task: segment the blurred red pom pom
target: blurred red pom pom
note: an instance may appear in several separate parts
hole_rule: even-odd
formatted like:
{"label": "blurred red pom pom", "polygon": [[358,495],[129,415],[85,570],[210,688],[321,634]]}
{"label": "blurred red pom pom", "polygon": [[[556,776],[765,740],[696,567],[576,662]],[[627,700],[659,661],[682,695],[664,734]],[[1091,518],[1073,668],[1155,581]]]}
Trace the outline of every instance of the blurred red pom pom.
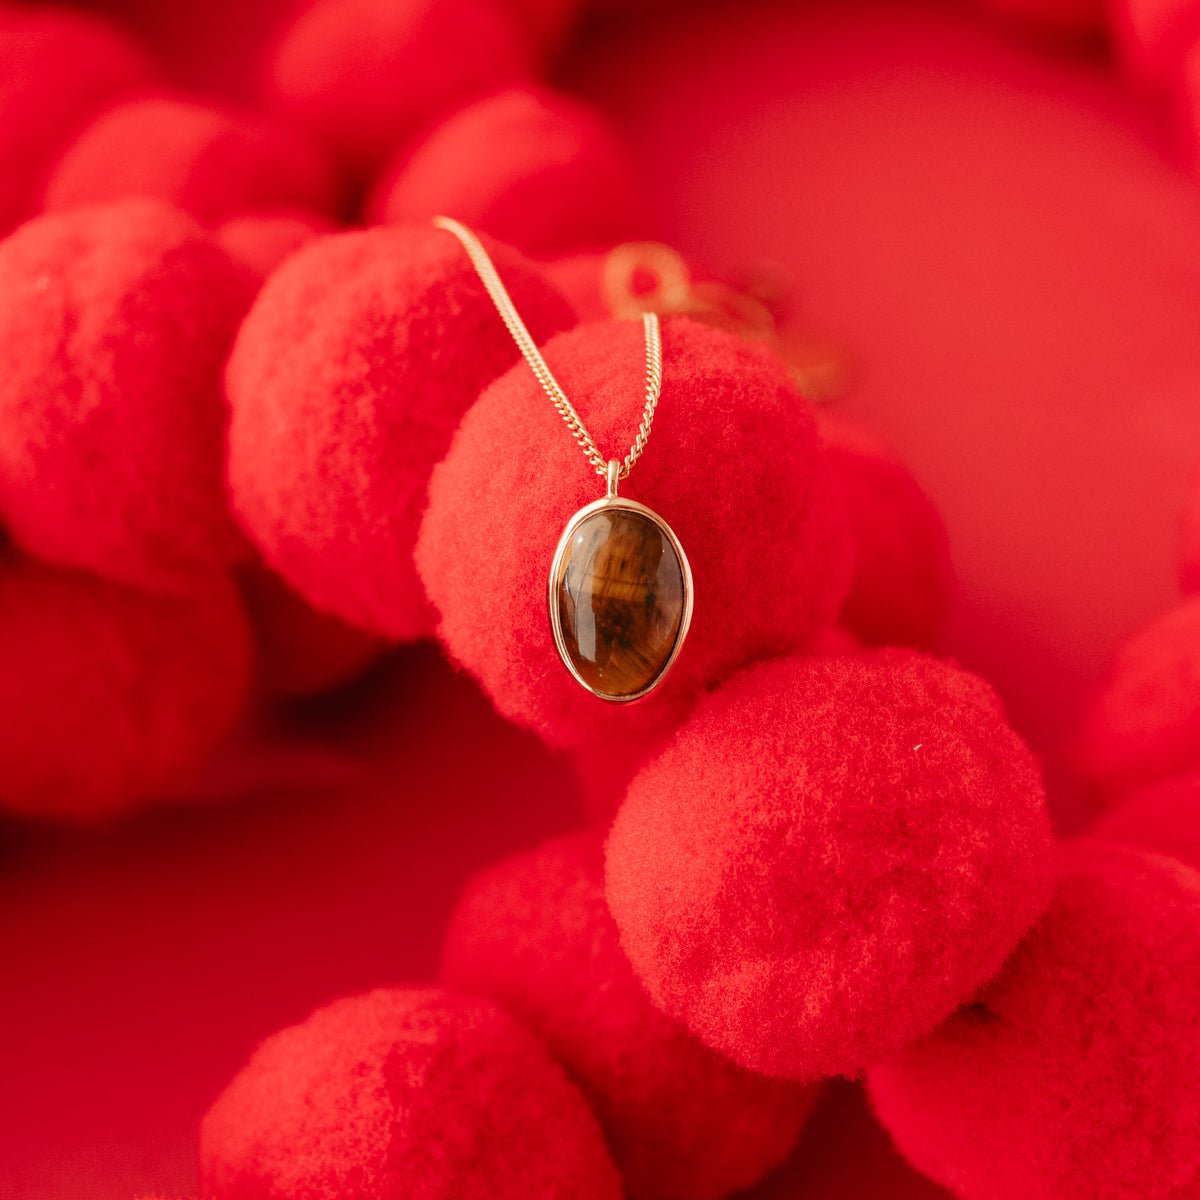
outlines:
{"label": "blurred red pom pom", "polygon": [[780,660],[747,670],[704,701],[666,749],[636,776],[608,837],[606,894],[625,950],[655,1002],[708,1044],[751,1069],[797,1079],[856,1072],[928,1031],[990,978],[1045,906],[1050,889],[1049,830],[1039,772],[1031,754],[1005,722],[999,701],[983,681],[956,668],[908,652],[890,651],[871,656]]}
{"label": "blurred red pom pom", "polygon": [[365,670],[382,655],[387,645],[379,638],[309,606],[278,575],[260,563],[250,563],[239,570],[238,579],[256,637],[260,684],[268,695],[285,698],[314,695],[346,683]]}
{"label": "blurred red pom pom", "polygon": [[249,214],[232,218],[216,228],[214,236],[220,246],[234,259],[263,279],[270,275],[283,260],[317,237],[335,232],[334,224],[319,214],[288,211]]}
{"label": "blurred red pom pom", "polygon": [[1098,841],[1065,847],[1054,905],[977,1003],[963,1010],[938,1031],[870,1074],[873,1105],[901,1149],[914,1164],[965,1200],[1184,1200],[1195,1195],[1200,1175],[1200,1036],[1196,1016],[1200,1008],[1200,876],[1171,860]]}
{"label": "blurred red pom pom", "polygon": [[46,187],[45,206],[52,211],[132,197],[148,197],[166,201],[209,225],[246,212],[283,206],[329,211],[337,207],[339,187],[332,164],[302,137],[259,116],[202,102],[158,96],[121,103],[100,114],[85,128],[55,166]]}
{"label": "blurred red pom pom", "polygon": [[[226,375],[231,406],[230,477],[235,509],[270,564],[314,606],[396,641],[432,634],[434,618],[413,565],[413,550],[432,469],[445,453],[459,419],[482,387],[513,362],[519,353],[459,243],[451,235],[426,225],[357,231],[318,240],[297,253],[269,278],[242,327]],[[529,327],[542,338],[573,323],[569,307],[532,266],[514,252],[495,247],[497,264]]]}
{"label": "blurred red pom pom", "polygon": [[[674,528],[691,563],[697,612],[679,659],[658,691],[637,705],[601,705],[572,679],[557,656],[546,616],[546,577],[556,544],[571,514],[603,493],[603,486],[528,368],[521,362],[484,392],[465,417],[445,460],[434,473],[417,552],[418,569],[441,616],[440,632],[452,655],[477,677],[501,712],[560,746],[604,736],[624,737],[633,726],[664,730],[679,720],[702,690],[756,657],[802,648],[832,619],[845,592],[850,550],[842,517],[830,501],[811,413],[778,360],[730,335],[682,319],[663,324],[664,381],[652,437],[624,491],[654,509]],[[547,361],[601,448],[622,456],[637,432],[645,383],[645,354],[641,323],[611,322],[583,326],[555,339],[544,349]]]}
{"label": "blurred red pom pom", "polygon": [[259,1200],[263,1197],[354,1197],[365,1200],[417,1197],[435,1200],[618,1200],[622,1189],[595,1119],[578,1093],[539,1043],[512,1019],[488,1003],[430,990],[388,989],[338,1000],[265,1040],[206,1115],[201,1126],[201,1191],[215,1200]]}
{"label": "blurred red pom pom", "polygon": [[520,27],[526,34],[534,50],[546,54],[556,51],[568,37],[584,5],[582,0],[505,0],[505,6],[514,14]]}
{"label": "blurred red pom pom", "polygon": [[1095,837],[1125,843],[1147,851],[1172,856],[1195,870],[1200,870],[1200,774],[1153,786],[1130,796],[1104,814],[1089,831]]}
{"label": "blurred red pom pom", "polygon": [[14,540],[40,559],[88,568],[125,582],[152,587],[171,585],[240,558],[245,548],[228,512],[224,474],[226,410],[220,383],[224,358],[256,282],[183,214],[155,201],[138,200],[38,217],[0,243],[0,344],[7,348],[0,384],[0,508]]}
{"label": "blurred red pom pom", "polygon": [[1085,716],[1075,753],[1081,771],[1106,802],[1132,790],[1200,768],[1200,597],[1193,597],[1143,629],[1120,650]]}
{"label": "blurred red pom pom", "polygon": [[381,221],[425,220],[439,214],[448,215],[531,254],[546,255],[623,240],[643,231],[638,179],[629,156],[601,115],[578,101],[540,89],[510,89],[478,101],[446,119],[415,147],[405,148],[380,185],[375,207]]}
{"label": "blurred red pom pom", "polygon": [[22,815],[89,821],[167,799],[187,782],[236,723],[246,701],[252,662],[250,632],[236,590],[221,576],[180,596],[155,595],[108,583],[84,573],[45,567],[0,551],[0,793],[0,806]]}
{"label": "blurred red pom pom", "polygon": [[1189,490],[1181,523],[1180,551],[1179,555],[1181,585],[1186,594],[1200,593],[1200,471],[1194,478]]}
{"label": "blurred red pom pom", "polygon": [[1115,0],[1110,6],[1110,26],[1116,47],[1127,68],[1140,82],[1159,87],[1167,87],[1178,83],[1183,58],[1200,37],[1200,12],[1192,0]]}
{"label": "blurred red pom pom", "polygon": [[953,578],[947,533],[937,510],[909,472],[880,439],[866,429],[822,413],[820,427],[827,448],[832,477],[849,521],[855,550],[855,566],[850,589],[839,621],[867,645],[902,645],[928,649],[938,644],[949,606]]}
{"label": "blurred red pom pom", "polygon": [[151,71],[140,52],[114,28],[94,17],[64,8],[48,5],[32,8],[7,6],[0,11],[0,175],[0,235],[35,211],[40,201],[47,171],[74,135],[97,108],[149,82]]}
{"label": "blurred red pom pom", "polygon": [[337,153],[351,170],[364,177],[379,167],[401,144],[449,108],[523,75],[530,56],[512,17],[497,0],[317,0],[301,12],[268,58],[266,88],[271,102]]}
{"label": "blurred red pom pom", "polygon": [[1029,29],[1056,39],[1098,39],[1105,31],[1107,11],[1106,0],[973,0],[976,6]]}
{"label": "blurred red pom pom", "polygon": [[589,1100],[603,1127],[629,1193],[643,1200],[719,1200],[738,1188],[749,1186],[787,1156],[816,1097],[813,1088],[754,1075],[707,1049],[653,1007],[626,960],[604,899],[602,842],[598,833],[558,839],[482,873],[467,888],[450,923],[444,950],[442,976],[448,985],[493,999],[544,1040]]}

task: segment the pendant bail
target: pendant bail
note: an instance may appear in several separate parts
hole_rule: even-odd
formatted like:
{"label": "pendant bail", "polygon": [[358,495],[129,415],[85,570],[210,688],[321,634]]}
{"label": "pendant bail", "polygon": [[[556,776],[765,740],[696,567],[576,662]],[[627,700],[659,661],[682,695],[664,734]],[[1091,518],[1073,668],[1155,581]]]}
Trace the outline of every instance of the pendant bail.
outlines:
{"label": "pendant bail", "polygon": [[607,467],[607,498],[611,499],[618,497],[618,487],[620,464],[619,460],[609,460]]}

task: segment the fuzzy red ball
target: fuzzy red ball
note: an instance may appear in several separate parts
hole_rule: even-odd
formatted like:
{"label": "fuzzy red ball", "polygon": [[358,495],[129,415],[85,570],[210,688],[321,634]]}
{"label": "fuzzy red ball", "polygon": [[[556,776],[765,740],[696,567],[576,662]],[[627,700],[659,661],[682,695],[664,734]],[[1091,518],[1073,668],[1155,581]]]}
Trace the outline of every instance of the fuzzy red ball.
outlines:
{"label": "fuzzy red ball", "polygon": [[0,12],[0,174],[0,235],[36,210],[48,170],[59,153],[98,107],[149,82],[151,70],[137,49],[106,23],[78,12],[48,5],[35,8],[6,8]]}
{"label": "fuzzy red ball", "polygon": [[1200,768],[1200,595],[1187,600],[1139,632],[1119,652],[1085,716],[1075,753],[1081,770],[1103,799],[1109,800],[1140,787]]}
{"label": "fuzzy red ball", "polygon": [[814,1088],[749,1074],[701,1045],[652,1006],[626,960],[604,899],[602,839],[599,834],[581,834],[553,841],[487,870],[470,883],[451,920],[444,947],[442,977],[447,985],[493,999],[543,1039],[581,1089],[601,1121],[629,1194],[639,1200],[720,1200],[736,1189],[749,1186],[786,1158],[816,1097]]}
{"label": "fuzzy red ball", "polygon": [[337,206],[339,187],[332,164],[305,138],[262,117],[203,102],[158,95],[119,104],[96,116],[67,150],[50,175],[44,198],[47,210],[61,210],[136,196],[158,198],[189,213],[207,225],[250,211],[286,206],[331,211]]}
{"label": "fuzzy red ball", "polygon": [[1200,14],[1191,0],[1114,0],[1110,5],[1110,22],[1115,44],[1128,69],[1142,82],[1161,87],[1177,83],[1182,60],[1200,35]]}
{"label": "fuzzy red ball", "polygon": [[238,266],[185,215],[158,202],[137,200],[35,218],[0,244],[0,345],[7,349],[0,381],[0,510],[15,540],[35,556],[147,587],[172,586],[240,558],[245,548],[228,512],[224,475],[226,410],[221,391],[221,370],[230,342],[256,285],[251,274]]}
{"label": "fuzzy red ball", "polygon": [[[656,510],[679,535],[694,577],[695,608],[689,636],[670,674],[654,694],[636,705],[604,705],[578,687],[557,657],[546,613],[547,572],[559,535],[573,512],[603,494],[603,486],[525,364],[519,364],[492,385],[467,413],[444,462],[434,472],[417,552],[418,569],[441,616],[440,631],[452,655],[477,677],[502,713],[562,746],[610,733],[621,738],[633,727],[668,728],[691,706],[699,692],[750,660],[803,647],[836,614],[850,571],[848,537],[824,476],[813,418],[784,366],[761,349],[686,319],[663,324],[664,378],[652,436],[622,492]],[[637,432],[645,386],[645,353],[641,322],[612,322],[581,326],[545,346],[546,359],[603,452],[622,457]]]}
{"label": "fuzzy red ball", "polygon": [[1050,911],[1019,948],[992,987],[938,1031],[871,1073],[870,1086],[875,1109],[910,1162],[966,1200],[1191,1200],[1200,1193],[1200,1066],[1200,876],[1172,860],[1097,841],[1064,847],[1055,900]]}
{"label": "fuzzy red ball", "polygon": [[905,645],[928,649],[938,644],[949,608],[953,576],[946,530],[938,512],[907,469],[876,435],[864,428],[823,413],[820,428],[828,451],[831,473],[850,524],[855,551],[855,567],[850,590],[840,616],[841,623],[867,645]]}
{"label": "fuzzy red ball", "polygon": [[250,563],[239,570],[238,579],[256,637],[260,684],[268,695],[286,698],[309,696],[337,687],[360,674],[382,655],[387,645],[379,638],[309,606],[278,575],[260,563]]}
{"label": "fuzzy red ball", "polygon": [[1188,493],[1181,521],[1179,555],[1181,586],[1186,594],[1200,593],[1200,471],[1194,477]]}
{"label": "fuzzy red ball", "polygon": [[252,662],[250,631],[235,589],[221,577],[180,596],[161,596],[108,583],[88,574],[42,566],[0,550],[0,772],[0,807],[24,815],[89,821],[168,798],[202,764],[236,723],[247,698]]}
{"label": "fuzzy red ball", "polygon": [[908,652],[886,651],[864,658],[785,659],[751,668],[706,699],[664,752],[636,776],[609,835],[605,889],[625,950],[656,1003],[710,1045],[749,1068],[800,1080],[860,1070],[928,1031],[990,978],[1045,906],[1050,889],[1050,833],[1038,770],[1031,754],[1005,722],[998,698],[982,680],[949,665]]}
{"label": "fuzzy red ball", "polygon": [[[432,469],[444,454],[460,418],[482,387],[512,363],[519,353],[456,238],[426,225],[356,231],[317,240],[290,258],[265,284],[241,329],[226,375],[231,408],[230,479],[235,509],[269,563],[313,605],[373,632],[401,641],[433,633],[434,619],[413,564],[413,550]],[[532,266],[515,253],[497,245],[494,258],[534,335],[544,337],[573,321],[569,307]]]}
{"label": "fuzzy red ball", "polygon": [[208,1112],[201,1125],[201,1191],[215,1200],[259,1200],[264,1197],[356,1197],[360,1200],[561,1200],[619,1200],[620,1183],[592,1113],[558,1066],[531,1035],[490,1003],[432,990],[388,989],[342,999],[314,1012],[304,1022],[268,1037]]}
{"label": "fuzzy red ball", "polygon": [[444,213],[531,254],[547,255],[625,240],[644,232],[638,177],[626,151],[599,113],[573,99],[543,89],[516,88],[481,99],[445,120],[414,148],[406,148],[381,182],[375,206],[382,221],[422,220]]}
{"label": "fuzzy red ball", "polygon": [[335,231],[334,224],[319,214],[294,211],[281,211],[250,214],[231,218],[216,229],[214,235],[218,243],[235,260],[254,272],[261,279],[265,279],[285,259],[315,238]]}
{"label": "fuzzy red ball", "polygon": [[529,55],[513,17],[495,0],[317,0],[302,10],[266,62],[266,90],[272,103],[336,152],[351,170],[365,177],[409,138],[446,109],[523,75]]}
{"label": "fuzzy red ball", "polygon": [[1193,775],[1154,786],[1133,794],[1103,815],[1089,831],[1093,836],[1132,845],[1148,851],[1171,856],[1200,872],[1200,775]]}

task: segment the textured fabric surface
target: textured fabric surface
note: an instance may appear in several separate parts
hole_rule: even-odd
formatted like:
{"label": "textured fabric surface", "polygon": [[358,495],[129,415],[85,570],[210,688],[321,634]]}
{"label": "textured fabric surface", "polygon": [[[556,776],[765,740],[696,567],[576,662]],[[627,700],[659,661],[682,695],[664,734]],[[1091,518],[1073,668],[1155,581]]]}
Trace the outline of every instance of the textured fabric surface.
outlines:
{"label": "textured fabric surface", "polygon": [[[562,746],[605,734],[625,738],[633,727],[670,729],[702,690],[752,659],[805,647],[836,613],[848,580],[850,553],[844,519],[823,476],[813,417],[782,364],[758,348],[691,321],[675,319],[663,323],[664,379],[651,439],[620,494],[650,506],[674,529],[690,562],[696,600],[690,632],[672,671],[654,693],[634,706],[603,706],[580,688],[558,659],[547,619],[547,573],[561,532],[574,511],[604,495],[604,486],[525,364],[520,363],[486,390],[463,420],[444,462],[435,470],[417,552],[418,568],[440,616],[440,632],[452,655],[478,679],[502,713]],[[636,435],[645,392],[645,351],[641,322],[609,322],[582,326],[548,343],[547,362],[580,412],[602,454],[623,458]]]}
{"label": "textured fabric surface", "polygon": [[1173,860],[1096,841],[1063,848],[1054,905],[1009,961],[995,985],[933,1035],[871,1073],[869,1084],[876,1111],[911,1162],[967,1200],[1192,1200],[1200,1194],[1200,1038],[1196,1025],[1200,1002],[1200,876]]}
{"label": "textured fabric surface", "polygon": [[991,978],[1049,901],[1050,834],[1039,773],[1031,754],[1006,723],[994,692],[979,678],[911,652],[887,651],[865,658],[787,659],[750,668],[705,700],[663,753],[636,776],[607,840],[606,894],[625,950],[656,1003],[710,1045],[747,1067],[797,1079],[859,1071],[927,1032]]}
{"label": "textured fabric surface", "polygon": [[[461,415],[483,387],[512,363],[519,353],[458,241],[451,235],[422,224],[347,233],[316,240],[292,256],[269,278],[242,327],[226,374],[231,407],[230,478],[235,511],[269,563],[315,607],[395,640],[432,634],[435,619],[413,565],[413,548],[425,504],[430,473],[446,451]],[[494,256],[510,291],[534,335],[544,337],[573,323],[568,305],[522,257],[497,245]]]}
{"label": "textured fabric surface", "polygon": [[86,574],[41,566],[0,551],[0,807],[25,815],[86,820],[104,817],[144,804],[168,802],[231,729],[245,705],[251,674],[251,636],[236,590],[221,577],[178,596],[160,596],[108,583]]}
{"label": "textured fabric surface", "polygon": [[1200,596],[1190,598],[1140,631],[1118,651],[1100,688],[1084,716],[1074,753],[1079,767],[1102,802],[1109,802],[1132,790],[1200,768]]}
{"label": "textured fabric surface", "polygon": [[750,1074],[705,1047],[654,1008],[626,960],[604,899],[602,837],[596,833],[561,838],[481,872],[467,887],[450,922],[443,951],[442,978],[450,986],[487,997],[505,1008],[543,1039],[589,1100],[605,1131],[629,1195],[637,1200],[720,1200],[735,1189],[748,1186],[786,1158],[817,1095],[815,1088]]}
{"label": "textured fabric surface", "polygon": [[153,197],[176,206],[206,224],[215,224],[242,213],[288,206],[333,212],[338,202],[339,184],[332,165],[321,151],[301,136],[256,114],[168,96],[155,96],[119,104],[98,115],[65,152],[49,176],[44,202],[48,210],[61,210],[132,197]]}
{"label": "textured fabric surface", "polygon": [[201,1181],[203,1194],[223,1200],[467,1200],[620,1200],[619,1180],[593,1116],[561,1069],[531,1035],[490,1003],[432,990],[382,989],[337,1001],[265,1040],[206,1115],[201,1127]]}
{"label": "textured fabric surface", "polygon": [[303,8],[266,61],[265,88],[267,101],[333,149],[353,172],[365,177],[429,122],[441,116],[448,107],[524,75],[530,54],[512,16],[498,0],[319,0]]}
{"label": "textured fabric surface", "polygon": [[221,389],[221,366],[257,281],[236,264],[186,215],[157,201],[131,200],[36,218],[0,244],[0,344],[6,351],[0,376],[0,515],[16,542],[41,559],[81,567],[133,584],[153,587],[174,586],[243,557],[246,546],[229,515],[224,474],[226,411]]}
{"label": "textured fabric surface", "polygon": [[543,89],[519,88],[489,96],[448,117],[414,148],[406,147],[380,183],[374,208],[381,219],[391,221],[426,219],[439,214],[451,216],[531,254],[546,255],[622,241],[645,233],[637,177],[626,151],[599,113],[568,97]]}

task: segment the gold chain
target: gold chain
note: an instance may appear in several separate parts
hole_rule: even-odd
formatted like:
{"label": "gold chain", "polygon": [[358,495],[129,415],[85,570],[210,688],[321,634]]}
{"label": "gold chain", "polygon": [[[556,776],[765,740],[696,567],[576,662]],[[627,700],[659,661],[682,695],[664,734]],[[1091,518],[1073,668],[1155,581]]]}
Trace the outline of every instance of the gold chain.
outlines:
{"label": "gold chain", "polygon": [[[435,226],[454,235],[462,245],[507,328],[528,365],[598,474],[603,477],[610,475],[608,462],[600,452],[580,416],[559,385],[519,314],[488,253],[472,230],[452,218],[438,216],[432,221]],[[662,362],[661,335],[658,314],[645,311],[643,318],[646,352],[646,396],[642,420],[630,451],[617,467],[616,478],[623,479],[627,477],[643,452],[649,437],[662,386]]]}

